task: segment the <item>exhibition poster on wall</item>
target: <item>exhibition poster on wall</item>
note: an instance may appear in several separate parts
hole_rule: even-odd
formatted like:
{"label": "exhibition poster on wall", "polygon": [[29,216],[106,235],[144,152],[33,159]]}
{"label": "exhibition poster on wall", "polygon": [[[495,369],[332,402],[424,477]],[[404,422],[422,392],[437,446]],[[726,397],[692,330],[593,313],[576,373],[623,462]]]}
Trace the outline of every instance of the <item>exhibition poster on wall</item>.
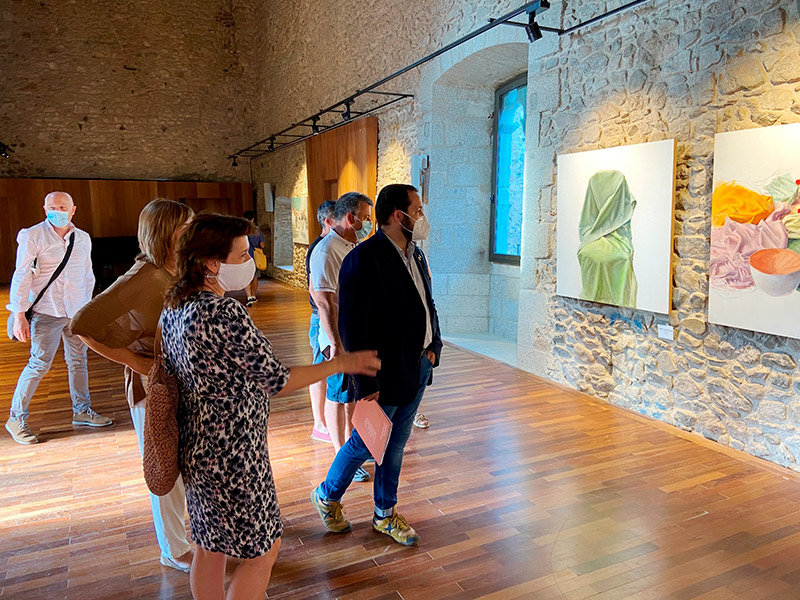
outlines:
{"label": "exhibition poster on wall", "polygon": [[557,294],[607,304],[668,314],[671,303],[671,269],[675,175],[675,139],[558,156],[557,286]]}
{"label": "exhibition poster on wall", "polygon": [[294,243],[309,245],[309,239],[308,202],[308,196],[291,197],[292,224],[292,239]]}
{"label": "exhibition poster on wall", "polygon": [[800,123],[716,134],[715,142],[711,243],[709,274],[709,322],[766,333],[800,338],[800,218]]}
{"label": "exhibition poster on wall", "polygon": [[274,202],[273,187],[271,183],[264,183],[264,208],[266,212],[271,213],[274,211]]}

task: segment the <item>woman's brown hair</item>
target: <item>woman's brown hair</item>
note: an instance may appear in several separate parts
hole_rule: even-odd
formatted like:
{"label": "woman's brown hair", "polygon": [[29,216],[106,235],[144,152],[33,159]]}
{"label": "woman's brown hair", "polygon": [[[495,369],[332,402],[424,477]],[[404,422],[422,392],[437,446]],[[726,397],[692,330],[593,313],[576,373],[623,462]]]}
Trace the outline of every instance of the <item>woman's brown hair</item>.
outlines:
{"label": "woman's brown hair", "polygon": [[210,213],[201,213],[194,218],[180,238],[177,251],[177,281],[166,295],[166,306],[176,308],[193,294],[203,289],[207,272],[206,262],[214,258],[224,262],[231,250],[235,238],[251,234],[252,226],[250,222],[242,218]]}
{"label": "woman's brown hair", "polygon": [[142,210],[139,216],[137,237],[141,251],[145,258],[159,268],[165,268],[170,260],[173,252],[172,243],[173,234],[189,219],[194,216],[194,212],[188,205],[163,198],[157,198],[147,204]]}

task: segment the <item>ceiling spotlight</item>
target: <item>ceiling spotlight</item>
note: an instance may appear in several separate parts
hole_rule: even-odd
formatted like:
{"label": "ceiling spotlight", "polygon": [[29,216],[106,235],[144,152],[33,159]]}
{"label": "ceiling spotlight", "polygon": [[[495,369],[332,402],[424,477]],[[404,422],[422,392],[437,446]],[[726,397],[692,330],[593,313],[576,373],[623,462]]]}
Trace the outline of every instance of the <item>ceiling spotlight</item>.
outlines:
{"label": "ceiling spotlight", "polygon": [[525,28],[526,33],[528,38],[531,43],[533,43],[542,38],[543,36],[542,32],[539,26],[535,21],[536,17],[536,13],[532,11],[529,15],[529,20],[528,24]]}
{"label": "ceiling spotlight", "polygon": [[268,148],[270,152],[274,151],[275,149],[275,144],[274,146],[275,141],[275,137],[270,137],[269,139],[269,143]]}
{"label": "ceiling spotlight", "polygon": [[5,144],[1,142],[0,143],[0,157],[1,157],[5,159],[10,159],[10,153],[14,153],[14,150]]}
{"label": "ceiling spotlight", "polygon": [[344,106],[345,104],[345,108],[342,114],[342,116],[343,120],[347,121],[351,119],[352,118],[351,109],[352,102],[350,101],[345,101]]}
{"label": "ceiling spotlight", "polygon": [[320,128],[318,123],[319,119],[319,117],[314,116],[316,117],[312,117],[312,131],[315,135],[316,134],[320,133]]}
{"label": "ceiling spotlight", "polygon": [[238,167],[237,158],[235,154],[232,158],[232,166],[234,167]]}
{"label": "ceiling spotlight", "polygon": [[538,24],[533,23],[526,28],[526,33],[530,42],[532,43],[542,38],[543,36],[542,32]]}

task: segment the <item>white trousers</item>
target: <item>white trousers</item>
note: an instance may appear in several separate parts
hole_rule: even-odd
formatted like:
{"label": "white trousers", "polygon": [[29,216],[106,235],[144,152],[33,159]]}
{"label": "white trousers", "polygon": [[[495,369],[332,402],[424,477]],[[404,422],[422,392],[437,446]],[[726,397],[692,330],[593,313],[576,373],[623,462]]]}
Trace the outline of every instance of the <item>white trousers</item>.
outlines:
{"label": "white trousers", "polygon": [[[185,489],[181,476],[179,475],[174,487],[167,495],[163,496],[150,495],[153,518],[157,540],[162,556],[169,558],[177,558],[187,553],[191,548],[186,536],[185,519]],[[143,452],[143,434],[147,399],[144,399],[131,407],[131,414],[134,427],[140,447],[140,451]]]}

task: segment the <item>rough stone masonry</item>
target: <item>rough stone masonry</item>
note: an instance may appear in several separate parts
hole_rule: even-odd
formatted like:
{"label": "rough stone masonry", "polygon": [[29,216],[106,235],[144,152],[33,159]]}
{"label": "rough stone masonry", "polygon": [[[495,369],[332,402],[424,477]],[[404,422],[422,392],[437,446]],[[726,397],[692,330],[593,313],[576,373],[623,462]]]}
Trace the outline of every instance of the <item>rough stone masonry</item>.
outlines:
{"label": "rough stone masonry", "polygon": [[[552,41],[548,37],[530,46],[528,70],[529,96],[523,243],[518,314],[518,362],[523,368],[611,402],[795,469],[800,469],[800,376],[797,369],[800,341],[707,324],[708,269],[714,134],[724,131],[800,121],[800,17],[796,0],[769,0],[758,4],[742,0],[720,0],[705,2],[650,2],[577,34]],[[673,312],[667,317],[555,296],[556,154],[676,138],[678,159],[673,262]],[[412,2],[386,3],[349,21],[334,18],[321,39],[336,40],[338,54],[298,73],[287,72],[280,83],[297,97],[330,100],[388,73],[516,5],[489,6],[482,2],[453,3],[442,0],[425,7],[429,16],[406,30],[404,16],[417,10]],[[497,37],[451,52],[403,83],[418,96],[412,105],[384,113],[380,118],[379,185],[407,176],[409,155],[429,150],[441,133],[419,101],[420,83],[432,69],[442,73],[501,39]],[[256,177],[294,189],[305,165],[302,155],[291,150],[257,162]],[[546,24],[566,27],[618,6],[624,2],[581,1],[554,4]],[[378,51],[378,60],[354,70],[349,62],[334,72],[326,62]],[[404,35],[403,43],[380,44],[381,23],[399,24]],[[673,343],[656,337],[656,324],[668,321],[678,329]],[[305,117],[283,103],[276,125]],[[290,55],[301,46],[298,37],[289,36],[284,51]],[[264,31],[276,33],[278,24],[268,19]],[[438,250],[432,243],[425,251],[434,256]],[[294,264],[298,264],[305,249],[301,247]]]}

